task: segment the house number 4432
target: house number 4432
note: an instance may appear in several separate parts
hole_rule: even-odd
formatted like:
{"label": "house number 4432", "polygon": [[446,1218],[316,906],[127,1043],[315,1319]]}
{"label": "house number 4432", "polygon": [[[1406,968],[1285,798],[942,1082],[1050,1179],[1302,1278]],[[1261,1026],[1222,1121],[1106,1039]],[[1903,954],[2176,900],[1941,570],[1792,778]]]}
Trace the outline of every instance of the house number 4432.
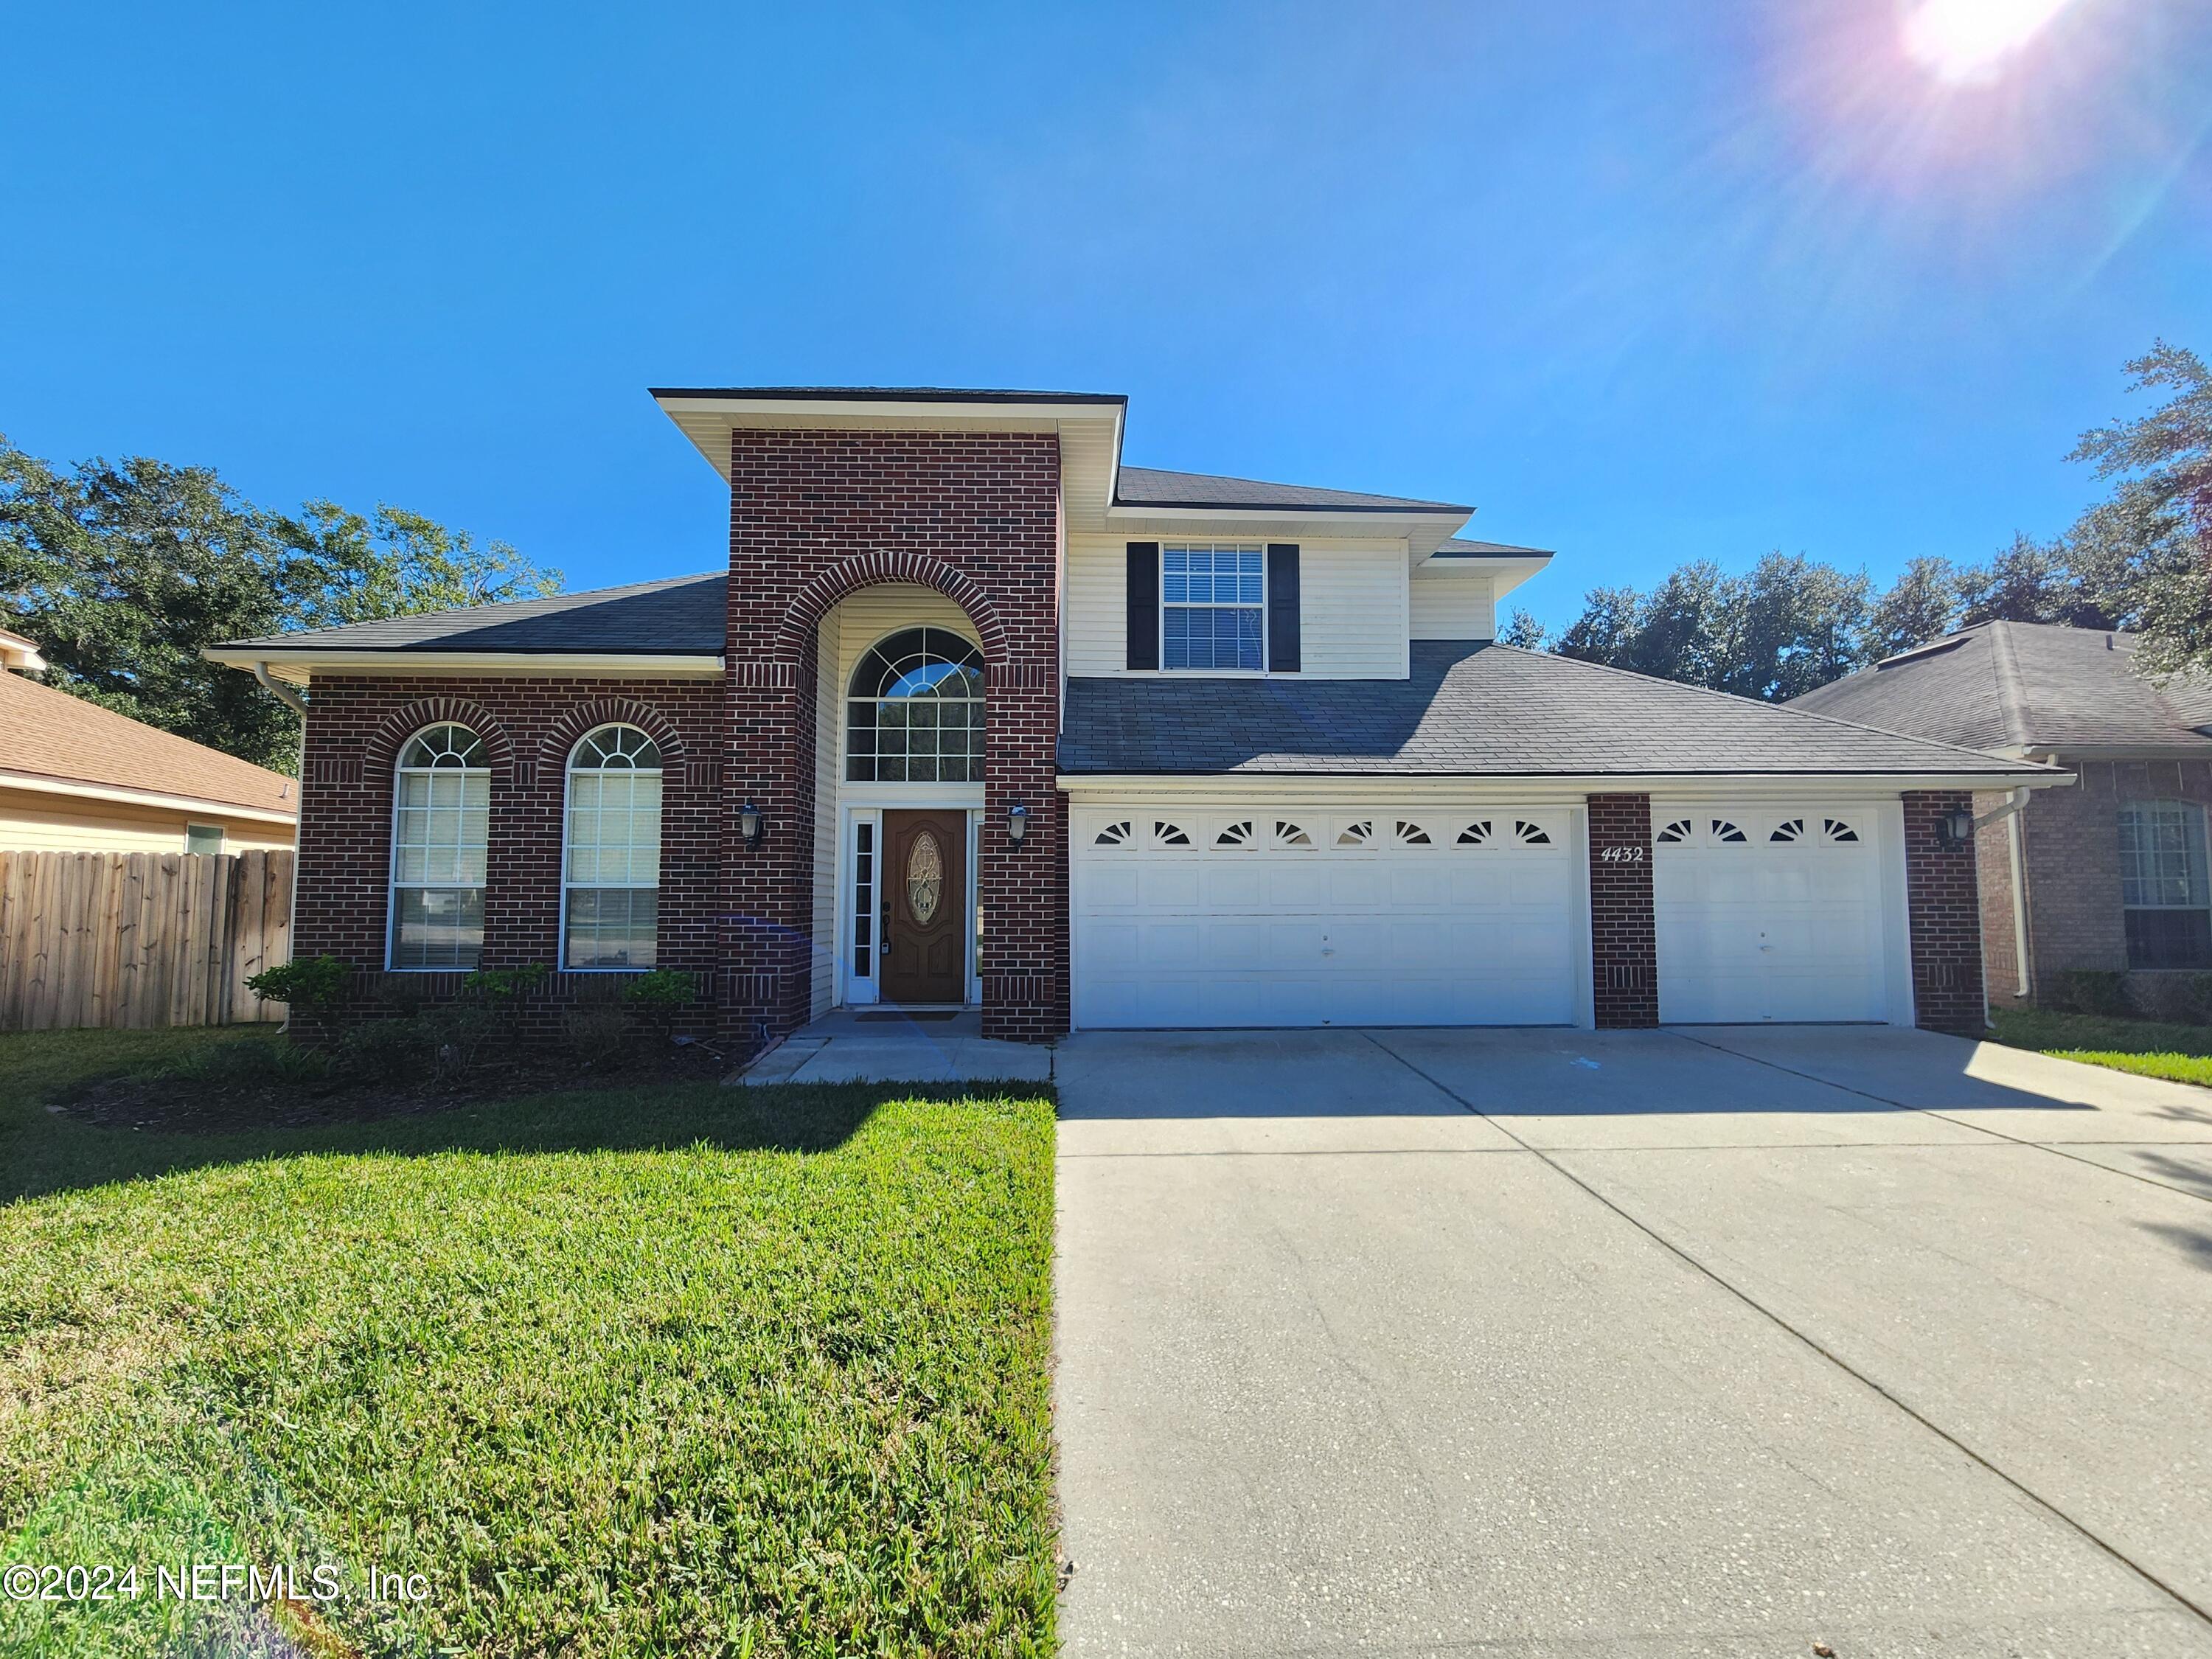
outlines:
{"label": "house number 4432", "polygon": [[1613,846],[1601,848],[1600,854],[1601,861],[1611,864],[1640,864],[1646,861],[1647,848],[1640,845],[1627,846]]}

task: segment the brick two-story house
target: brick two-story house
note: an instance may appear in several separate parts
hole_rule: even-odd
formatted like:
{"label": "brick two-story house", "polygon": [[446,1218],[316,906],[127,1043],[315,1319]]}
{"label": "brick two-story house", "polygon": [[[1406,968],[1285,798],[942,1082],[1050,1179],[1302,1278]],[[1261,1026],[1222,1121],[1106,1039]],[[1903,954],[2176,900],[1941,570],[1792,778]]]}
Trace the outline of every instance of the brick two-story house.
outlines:
{"label": "brick two-story house", "polygon": [[978,1005],[987,1035],[1041,1041],[1079,1027],[1844,1020],[1978,1027],[1983,1006],[1972,849],[1952,833],[1972,793],[2058,781],[2050,769],[1495,645],[1496,602],[1547,566],[1548,553],[1460,538],[1470,510],[1444,503],[1124,466],[1121,397],[930,389],[665,389],[655,398],[731,489],[728,561],[712,574],[228,645],[213,655],[307,691],[297,948],[355,963],[361,1013],[390,994],[443,995],[477,964],[557,963],[554,1002],[652,964],[695,972],[728,1040],[750,1048],[843,1004]]}

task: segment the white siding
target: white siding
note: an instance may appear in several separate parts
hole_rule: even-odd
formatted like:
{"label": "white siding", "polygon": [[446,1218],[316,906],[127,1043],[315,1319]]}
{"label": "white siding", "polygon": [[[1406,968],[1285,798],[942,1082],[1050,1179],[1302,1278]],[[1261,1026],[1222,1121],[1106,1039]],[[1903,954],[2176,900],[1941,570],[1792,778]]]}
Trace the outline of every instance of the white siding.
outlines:
{"label": "white siding", "polygon": [[[1409,601],[1407,544],[1401,540],[1300,539],[1302,678],[1404,678],[1407,672]],[[1088,677],[1126,673],[1126,538],[1069,537],[1066,673]]]}
{"label": "white siding", "polygon": [[1492,582],[1485,575],[1417,574],[1411,582],[1411,638],[1418,640],[1487,640],[1496,637]]}
{"label": "white siding", "polygon": [[811,1017],[819,1018],[829,1011],[834,1000],[838,904],[837,867],[839,748],[842,732],[842,678],[832,671],[840,660],[841,614],[835,610],[818,625],[816,762],[817,800],[814,832],[814,889],[811,999]]}

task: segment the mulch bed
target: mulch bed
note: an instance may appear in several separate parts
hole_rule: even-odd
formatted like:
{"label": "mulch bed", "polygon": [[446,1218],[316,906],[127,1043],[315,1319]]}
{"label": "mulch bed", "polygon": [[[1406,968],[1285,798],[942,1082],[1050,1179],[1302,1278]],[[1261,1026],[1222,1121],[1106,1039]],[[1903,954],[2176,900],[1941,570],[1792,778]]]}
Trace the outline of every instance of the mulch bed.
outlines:
{"label": "mulch bed", "polygon": [[556,1046],[520,1045],[487,1055],[462,1079],[439,1082],[349,1084],[295,1080],[234,1084],[161,1073],[97,1080],[48,1105],[48,1110],[108,1128],[159,1133],[210,1134],[274,1127],[303,1127],[439,1113],[477,1102],[576,1090],[612,1090],[717,1082],[734,1069],[734,1061],[702,1042],[662,1048],[641,1044],[609,1062],[586,1068]]}

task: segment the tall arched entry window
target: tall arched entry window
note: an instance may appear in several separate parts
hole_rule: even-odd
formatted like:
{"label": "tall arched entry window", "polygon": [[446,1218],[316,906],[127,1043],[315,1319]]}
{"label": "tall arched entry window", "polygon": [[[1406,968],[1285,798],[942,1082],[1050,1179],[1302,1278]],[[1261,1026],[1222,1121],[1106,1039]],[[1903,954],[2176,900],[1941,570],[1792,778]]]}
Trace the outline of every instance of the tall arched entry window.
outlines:
{"label": "tall arched entry window", "polygon": [[661,755],[650,737],[635,726],[611,724],[590,732],[574,747],[568,763],[564,881],[562,964],[569,969],[647,969],[656,965],[662,781]]}
{"label": "tall arched entry window", "polygon": [[891,635],[863,655],[848,690],[847,778],[857,781],[980,782],[983,780],[984,664],[976,646],[941,627],[915,627]]}
{"label": "tall arched entry window", "polygon": [[400,970],[474,969],[479,963],[483,943],[489,774],[483,744],[475,733],[460,725],[441,724],[416,733],[401,750],[395,786],[389,964]]}

